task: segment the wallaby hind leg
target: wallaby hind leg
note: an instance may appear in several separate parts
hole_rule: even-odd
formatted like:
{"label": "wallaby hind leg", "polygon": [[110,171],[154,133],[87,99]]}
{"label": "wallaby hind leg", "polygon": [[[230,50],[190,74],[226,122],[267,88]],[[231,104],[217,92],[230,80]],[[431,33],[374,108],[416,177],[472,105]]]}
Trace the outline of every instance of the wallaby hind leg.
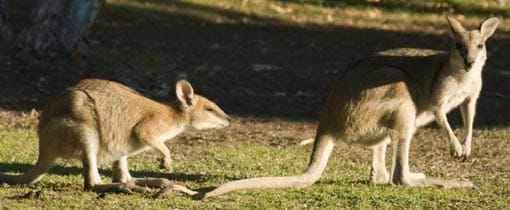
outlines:
{"label": "wallaby hind leg", "polygon": [[409,106],[403,105],[400,109],[400,111],[397,115],[394,123],[394,127],[392,131],[390,131],[390,138],[394,141],[393,148],[393,160],[391,178],[391,183],[398,185],[413,185],[415,180],[424,179],[425,175],[422,173],[411,173],[409,170],[409,160],[408,162],[410,145],[413,136],[416,129],[415,124],[415,110]]}
{"label": "wallaby hind leg", "polygon": [[[82,126],[80,127],[76,127],[74,128],[77,134],[76,136],[79,140],[83,149],[83,157],[82,157],[84,177],[84,185],[85,189],[94,191],[99,192],[115,192],[132,193],[133,191],[140,192],[145,192],[149,190],[142,187],[137,186],[133,183],[128,182],[126,183],[102,184],[102,180],[98,171],[98,159],[97,161],[99,147],[99,143],[100,139],[96,131],[88,126]],[[117,175],[117,179],[123,178]]]}
{"label": "wallaby hind leg", "polygon": [[131,177],[130,173],[129,173],[127,156],[124,156],[119,159],[120,160],[114,161],[112,168],[113,175],[112,182],[115,183],[125,183],[132,182],[137,185],[148,187],[157,188],[165,187],[165,185],[171,182],[167,179],[163,178],[147,178],[135,179]]}
{"label": "wallaby hind leg", "polygon": [[98,171],[97,158],[97,152],[94,148],[98,146],[94,145],[84,145],[85,148],[84,155],[82,162],[83,162],[84,182],[85,189],[94,189],[95,186],[98,185],[102,184],[102,181]]}
{"label": "wallaby hind leg", "polygon": [[112,192],[127,193],[129,194],[133,192],[140,192],[144,193],[150,190],[145,187],[141,187],[130,181],[130,177],[127,177],[126,174],[121,172],[120,175],[114,169],[114,180],[120,180],[125,179],[125,182],[119,183],[106,184],[102,184],[101,178],[98,172],[96,156],[93,152],[93,150],[87,152],[86,156],[83,161],[85,177],[85,188],[90,189],[94,191],[99,193],[108,192]]}
{"label": "wallaby hind leg", "polygon": [[143,187],[157,188],[163,188],[158,194],[160,196],[174,190],[183,192],[189,195],[194,195],[198,193],[189,189],[184,186],[175,183],[165,178],[141,178],[133,179],[130,174],[128,169],[128,165],[127,156],[123,156],[118,160],[114,162],[112,167],[113,175],[113,183],[109,186],[115,186],[117,182],[117,184],[128,183],[133,183],[138,186],[142,187],[140,190],[146,190]]}
{"label": "wallaby hind leg", "polygon": [[425,178],[424,173],[413,173],[409,172],[408,157],[410,144],[415,131],[414,122],[415,120],[411,117],[405,118],[411,115],[399,115],[396,123],[395,130],[389,133],[391,137],[395,142],[394,147],[393,162],[391,178],[391,183],[396,185],[419,186],[434,186],[446,188],[467,187],[476,188],[476,185],[469,181],[444,180]]}
{"label": "wallaby hind leg", "polygon": [[389,175],[387,171],[385,159],[386,159],[386,152],[387,146],[390,142],[390,139],[388,135],[381,143],[372,147],[373,151],[373,158],[371,170],[370,175],[370,182],[374,184],[385,184],[389,182]]}
{"label": "wallaby hind leg", "polygon": [[129,172],[128,167],[128,163],[127,156],[123,156],[118,160],[113,162],[112,167],[112,182],[117,183],[115,182],[125,183],[131,180],[132,178]]}

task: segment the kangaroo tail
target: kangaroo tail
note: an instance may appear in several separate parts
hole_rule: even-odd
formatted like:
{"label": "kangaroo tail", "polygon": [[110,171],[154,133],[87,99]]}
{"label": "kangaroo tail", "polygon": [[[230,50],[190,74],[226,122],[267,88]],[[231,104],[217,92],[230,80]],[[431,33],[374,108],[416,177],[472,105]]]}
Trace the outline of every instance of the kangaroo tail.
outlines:
{"label": "kangaroo tail", "polygon": [[316,138],[312,155],[308,168],[303,174],[295,176],[281,177],[267,177],[253,178],[234,181],[224,184],[205,194],[203,198],[215,197],[232,191],[247,189],[277,188],[289,188],[293,187],[298,188],[302,188],[310,186],[319,180],[327,164],[330,155],[334,147],[334,142],[332,137],[328,135],[321,135]]}
{"label": "kangaroo tail", "polygon": [[1,174],[0,172],[0,183],[5,183],[13,185],[20,184],[32,184],[38,182],[49,170],[55,161],[56,157],[55,159],[52,155],[42,155],[40,152],[39,157],[39,158],[35,166],[32,168],[26,173],[22,175],[11,175]]}

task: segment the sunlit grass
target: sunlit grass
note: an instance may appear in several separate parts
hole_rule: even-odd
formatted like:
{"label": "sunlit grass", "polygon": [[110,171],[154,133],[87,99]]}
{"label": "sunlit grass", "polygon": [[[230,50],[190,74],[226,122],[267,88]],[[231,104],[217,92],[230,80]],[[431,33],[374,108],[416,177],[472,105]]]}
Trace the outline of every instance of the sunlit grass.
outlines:
{"label": "sunlit grass", "polygon": [[[382,209],[409,208],[413,209],[430,208],[476,208],[503,209],[510,208],[508,200],[510,182],[497,183],[493,180],[482,177],[471,177],[481,188],[481,190],[395,187],[384,185],[371,185],[366,183],[368,171],[368,162],[353,161],[352,154],[347,160],[345,146],[339,145],[320,181],[311,187],[303,189],[274,189],[233,192],[222,197],[199,201],[175,192],[163,199],[153,199],[154,192],[147,194],[108,194],[103,198],[92,192],[83,191],[82,186],[81,164],[77,161],[61,160],[43,180],[32,187],[0,185],[0,207],[11,209],[30,208],[58,209],[67,208],[145,208],[156,209],[160,208],[199,209],[220,208],[224,209],[309,208],[333,208]],[[159,155],[153,152],[145,153],[130,159],[130,168],[134,176],[145,176],[149,174],[165,177],[169,173],[181,174],[181,182],[193,189],[216,186],[233,179],[273,175],[290,175],[300,173],[306,166],[310,148],[296,145],[272,145],[264,143],[244,143],[242,138],[235,142],[217,140],[221,132],[208,133],[205,141],[185,143],[181,140],[168,144],[172,148],[175,161],[171,172],[159,169],[155,160]],[[32,165],[37,156],[37,140],[33,131],[27,130],[7,131],[0,131],[0,171],[7,172],[19,171],[13,167],[20,164]],[[489,134],[484,130],[476,130],[480,138],[489,138],[508,135],[506,129],[492,129]],[[40,199],[21,199],[17,198],[32,190],[41,190],[43,194]],[[108,165],[101,165],[104,181],[110,181]],[[418,136],[436,136],[437,130],[426,130]],[[361,155],[370,155],[363,151]],[[24,166],[22,170],[29,168]]]}
{"label": "sunlit grass", "polygon": [[[288,1],[268,0],[183,0],[173,1],[169,0],[151,1],[134,0],[130,1],[122,0],[113,0],[107,2],[113,6],[126,6],[141,9],[151,10],[157,12],[170,13],[195,17],[219,24],[232,24],[236,23],[257,24],[319,25],[342,26],[348,26],[360,28],[378,28],[388,30],[410,30],[423,31],[432,25],[441,23],[445,12],[453,13],[461,19],[474,24],[489,16],[510,16],[510,3],[497,3],[497,1],[465,1],[461,0],[441,1],[421,1],[417,0],[409,1],[400,0],[380,1],[352,1],[292,0]],[[508,26],[501,24],[503,29],[508,30]],[[412,26],[419,24],[423,26]]]}

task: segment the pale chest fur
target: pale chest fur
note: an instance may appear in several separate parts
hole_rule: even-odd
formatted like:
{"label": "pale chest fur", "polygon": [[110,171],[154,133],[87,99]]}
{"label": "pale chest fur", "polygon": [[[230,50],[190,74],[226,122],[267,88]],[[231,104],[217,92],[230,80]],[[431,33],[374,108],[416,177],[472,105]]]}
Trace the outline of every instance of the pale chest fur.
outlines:
{"label": "pale chest fur", "polygon": [[477,99],[481,90],[482,84],[482,80],[480,75],[476,75],[480,72],[472,72],[471,74],[467,74],[464,78],[457,78],[453,81],[449,87],[444,89],[442,95],[442,99],[441,97],[439,102],[434,108],[435,110],[442,109],[448,112],[462,103],[468,98]]}
{"label": "pale chest fur", "polygon": [[429,105],[427,110],[423,110],[417,117],[416,124],[419,127],[427,124],[433,121],[435,117],[433,113],[439,112],[442,110],[447,113],[457,107],[469,98],[477,101],[482,85],[482,80],[479,71],[475,70],[474,71],[469,73],[471,74],[467,74],[462,77],[452,77],[445,79],[444,83],[442,88],[439,88],[439,91],[434,94],[435,98],[431,100],[432,104]]}

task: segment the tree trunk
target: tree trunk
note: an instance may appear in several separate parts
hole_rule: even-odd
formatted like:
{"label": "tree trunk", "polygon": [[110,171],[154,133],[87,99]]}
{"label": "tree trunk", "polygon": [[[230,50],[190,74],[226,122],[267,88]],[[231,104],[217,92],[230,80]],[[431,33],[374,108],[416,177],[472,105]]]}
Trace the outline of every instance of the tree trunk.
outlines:
{"label": "tree trunk", "polygon": [[0,41],[6,41],[10,39],[12,35],[12,29],[11,29],[9,17],[8,10],[7,0],[0,0]]}
{"label": "tree trunk", "polygon": [[30,21],[27,26],[23,29],[16,42],[17,55],[22,58],[43,58],[52,57],[61,53],[70,53],[76,48],[94,22],[105,0],[37,0],[35,6],[30,15]]}

